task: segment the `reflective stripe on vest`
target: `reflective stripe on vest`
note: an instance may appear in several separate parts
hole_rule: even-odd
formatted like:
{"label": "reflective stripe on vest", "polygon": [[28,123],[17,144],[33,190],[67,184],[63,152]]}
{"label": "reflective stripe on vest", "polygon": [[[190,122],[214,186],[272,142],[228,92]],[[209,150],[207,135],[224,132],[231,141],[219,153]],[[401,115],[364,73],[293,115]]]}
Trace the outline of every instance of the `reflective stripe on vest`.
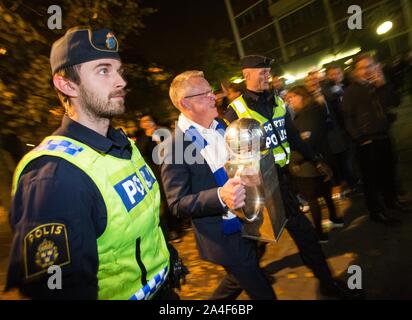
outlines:
{"label": "reflective stripe on vest", "polygon": [[[290,149],[285,128],[285,119],[286,109],[281,98],[276,97],[276,101],[277,105],[274,109],[272,120],[267,119],[257,112],[249,108],[241,95],[230,104],[230,105],[234,110],[239,118],[252,118],[256,120],[261,124],[265,131],[267,136],[266,139],[266,146],[272,149],[276,164],[282,167],[289,163],[290,157]],[[280,142],[279,144],[278,138],[279,136]],[[274,123],[275,128],[272,127]]]}
{"label": "reflective stripe on vest", "polygon": [[286,159],[286,154],[284,153],[279,153],[274,155],[276,163],[277,162],[279,162],[285,159]]}
{"label": "reflective stripe on vest", "polygon": [[100,237],[96,239],[99,262],[97,274],[99,299],[117,299],[126,300],[137,294],[149,300],[164,281],[169,267],[169,254],[164,237],[159,225],[160,192],[158,184],[153,173],[146,163],[135,145],[131,142],[132,150],[132,159],[121,159],[105,154],[101,154],[88,146],[75,140],[59,136],[52,136],[47,138],[36,148],[23,157],[16,170],[13,180],[13,194],[15,193],[20,176],[26,166],[32,161],[42,156],[53,156],[62,158],[76,166],[91,178],[97,187],[104,201],[107,211],[107,220],[106,229]]}
{"label": "reflective stripe on vest", "polygon": [[130,297],[129,300],[146,300],[154,294],[161,285],[165,282],[168,272],[168,268],[166,267],[163,269],[142,288],[137,292]]}

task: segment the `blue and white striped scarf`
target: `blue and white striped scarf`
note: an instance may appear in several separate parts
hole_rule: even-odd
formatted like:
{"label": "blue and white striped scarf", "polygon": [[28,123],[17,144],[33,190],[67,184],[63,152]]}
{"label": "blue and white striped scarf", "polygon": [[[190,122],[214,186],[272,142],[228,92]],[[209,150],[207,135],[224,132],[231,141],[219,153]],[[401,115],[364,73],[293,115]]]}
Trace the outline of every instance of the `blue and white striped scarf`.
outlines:
{"label": "blue and white striped scarf", "polygon": [[[228,153],[225,147],[224,133],[225,129],[220,123],[214,120],[210,128],[207,129],[192,121],[182,114],[179,117],[177,124],[186,137],[192,142],[205,160],[209,166],[214,176],[216,184],[221,187],[228,181],[228,177],[224,167],[225,164],[228,159]],[[235,214],[228,210],[227,214],[222,216],[223,220],[223,230],[224,234],[231,234],[241,230],[241,224],[239,219]]]}

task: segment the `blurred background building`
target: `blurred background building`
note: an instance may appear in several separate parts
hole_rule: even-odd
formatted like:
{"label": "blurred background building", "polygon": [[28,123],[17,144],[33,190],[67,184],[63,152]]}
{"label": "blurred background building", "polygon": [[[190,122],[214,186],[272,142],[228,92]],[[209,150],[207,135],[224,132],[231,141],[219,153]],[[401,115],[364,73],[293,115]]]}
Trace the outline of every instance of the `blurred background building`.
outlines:
{"label": "blurred background building", "polygon": [[[321,68],[332,62],[336,62],[342,64],[355,54],[361,50],[376,52],[380,60],[402,53],[412,47],[412,2],[408,0],[364,0],[360,1],[344,0],[225,0],[227,10],[239,56],[255,53],[270,56],[276,60],[274,72],[282,75],[290,83],[302,78],[313,67]],[[362,29],[349,30],[348,19],[352,14],[347,12],[350,5],[358,5],[362,11]],[[377,28],[385,21],[392,21],[392,27],[388,32],[378,35]]]}

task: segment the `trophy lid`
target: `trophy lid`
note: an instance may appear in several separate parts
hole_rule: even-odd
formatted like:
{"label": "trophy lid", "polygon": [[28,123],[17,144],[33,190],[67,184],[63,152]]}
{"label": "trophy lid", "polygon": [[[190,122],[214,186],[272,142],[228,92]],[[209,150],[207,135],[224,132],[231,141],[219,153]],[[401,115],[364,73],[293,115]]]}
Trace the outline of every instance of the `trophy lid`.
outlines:
{"label": "trophy lid", "polygon": [[231,123],[226,130],[225,135],[225,140],[229,148],[235,155],[244,156],[253,156],[261,152],[266,150],[266,135],[263,129],[258,121],[254,119],[248,118],[241,118]]}

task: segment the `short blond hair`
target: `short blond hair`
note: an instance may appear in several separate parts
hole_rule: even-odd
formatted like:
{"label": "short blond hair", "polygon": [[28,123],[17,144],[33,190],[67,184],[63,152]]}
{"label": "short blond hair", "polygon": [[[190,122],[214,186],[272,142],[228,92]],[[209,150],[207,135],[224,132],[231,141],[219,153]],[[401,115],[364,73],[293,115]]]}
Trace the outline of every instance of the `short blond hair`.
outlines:
{"label": "short blond hair", "polygon": [[194,70],[190,70],[182,73],[181,73],[174,78],[170,86],[169,91],[169,95],[172,102],[174,106],[180,110],[180,100],[184,97],[186,96],[188,87],[187,85],[188,81],[192,78],[199,77],[204,78],[204,74],[202,71]]}

